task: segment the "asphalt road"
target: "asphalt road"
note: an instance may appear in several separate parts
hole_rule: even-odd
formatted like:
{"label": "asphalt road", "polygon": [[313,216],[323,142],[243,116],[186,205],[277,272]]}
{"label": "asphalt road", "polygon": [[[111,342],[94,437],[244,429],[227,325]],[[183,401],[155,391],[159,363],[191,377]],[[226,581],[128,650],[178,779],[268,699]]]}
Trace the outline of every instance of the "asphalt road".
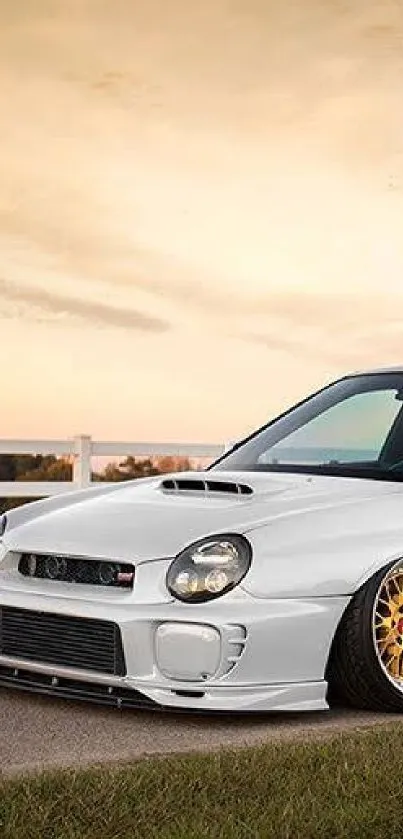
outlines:
{"label": "asphalt road", "polygon": [[176,752],[203,751],[226,747],[239,747],[278,740],[327,736],[334,731],[384,724],[403,719],[396,715],[382,715],[341,709],[320,713],[245,717],[227,716],[189,716],[129,710],[121,711],[80,703],[30,695],[0,688],[0,768],[5,775],[34,772],[54,767],[66,767],[134,760],[143,756]]}

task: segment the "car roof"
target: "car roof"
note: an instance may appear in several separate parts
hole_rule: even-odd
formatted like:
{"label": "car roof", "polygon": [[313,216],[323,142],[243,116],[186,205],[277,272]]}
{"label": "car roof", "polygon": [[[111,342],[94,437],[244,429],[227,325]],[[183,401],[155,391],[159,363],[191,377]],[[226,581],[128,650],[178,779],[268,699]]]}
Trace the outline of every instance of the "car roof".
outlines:
{"label": "car roof", "polygon": [[380,368],[368,369],[356,371],[346,375],[355,376],[369,375],[384,374],[403,373],[403,365],[398,366],[386,367]]}

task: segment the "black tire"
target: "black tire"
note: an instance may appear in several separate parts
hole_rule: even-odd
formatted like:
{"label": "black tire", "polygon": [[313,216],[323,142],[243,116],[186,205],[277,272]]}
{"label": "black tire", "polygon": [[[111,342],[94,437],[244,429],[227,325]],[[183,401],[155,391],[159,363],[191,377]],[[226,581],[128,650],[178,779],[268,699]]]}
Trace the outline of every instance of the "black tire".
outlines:
{"label": "black tire", "polygon": [[397,563],[392,563],[371,578],[355,595],[350,602],[341,620],[332,645],[326,675],[329,687],[328,696],[330,705],[343,703],[358,708],[386,712],[403,713],[403,682],[401,690],[395,686],[384,670],[378,658],[373,633],[373,614],[374,606],[380,586],[390,570]]}

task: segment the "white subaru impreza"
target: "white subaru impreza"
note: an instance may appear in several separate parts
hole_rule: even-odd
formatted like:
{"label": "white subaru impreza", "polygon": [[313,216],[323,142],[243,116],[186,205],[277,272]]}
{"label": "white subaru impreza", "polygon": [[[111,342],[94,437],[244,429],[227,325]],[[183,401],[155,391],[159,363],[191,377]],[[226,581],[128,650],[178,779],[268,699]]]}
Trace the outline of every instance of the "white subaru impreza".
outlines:
{"label": "white subaru impreza", "polygon": [[403,368],[349,375],[318,392],[239,443],[204,472],[183,473],[96,487],[25,505],[0,518],[0,685],[133,707],[214,711],[325,710],[335,698],[359,707],[403,711]]}

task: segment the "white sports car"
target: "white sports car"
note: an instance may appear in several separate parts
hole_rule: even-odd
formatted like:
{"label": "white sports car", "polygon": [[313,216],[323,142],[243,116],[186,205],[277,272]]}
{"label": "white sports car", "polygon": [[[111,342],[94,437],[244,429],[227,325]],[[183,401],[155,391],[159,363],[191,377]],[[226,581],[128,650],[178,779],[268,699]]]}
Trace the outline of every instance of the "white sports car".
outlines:
{"label": "white sports car", "polygon": [[318,392],[238,444],[204,472],[183,473],[82,490],[21,507],[0,518],[0,685],[137,707],[213,711],[324,710],[334,698],[360,707],[396,711],[403,709],[403,368],[349,375]]}

